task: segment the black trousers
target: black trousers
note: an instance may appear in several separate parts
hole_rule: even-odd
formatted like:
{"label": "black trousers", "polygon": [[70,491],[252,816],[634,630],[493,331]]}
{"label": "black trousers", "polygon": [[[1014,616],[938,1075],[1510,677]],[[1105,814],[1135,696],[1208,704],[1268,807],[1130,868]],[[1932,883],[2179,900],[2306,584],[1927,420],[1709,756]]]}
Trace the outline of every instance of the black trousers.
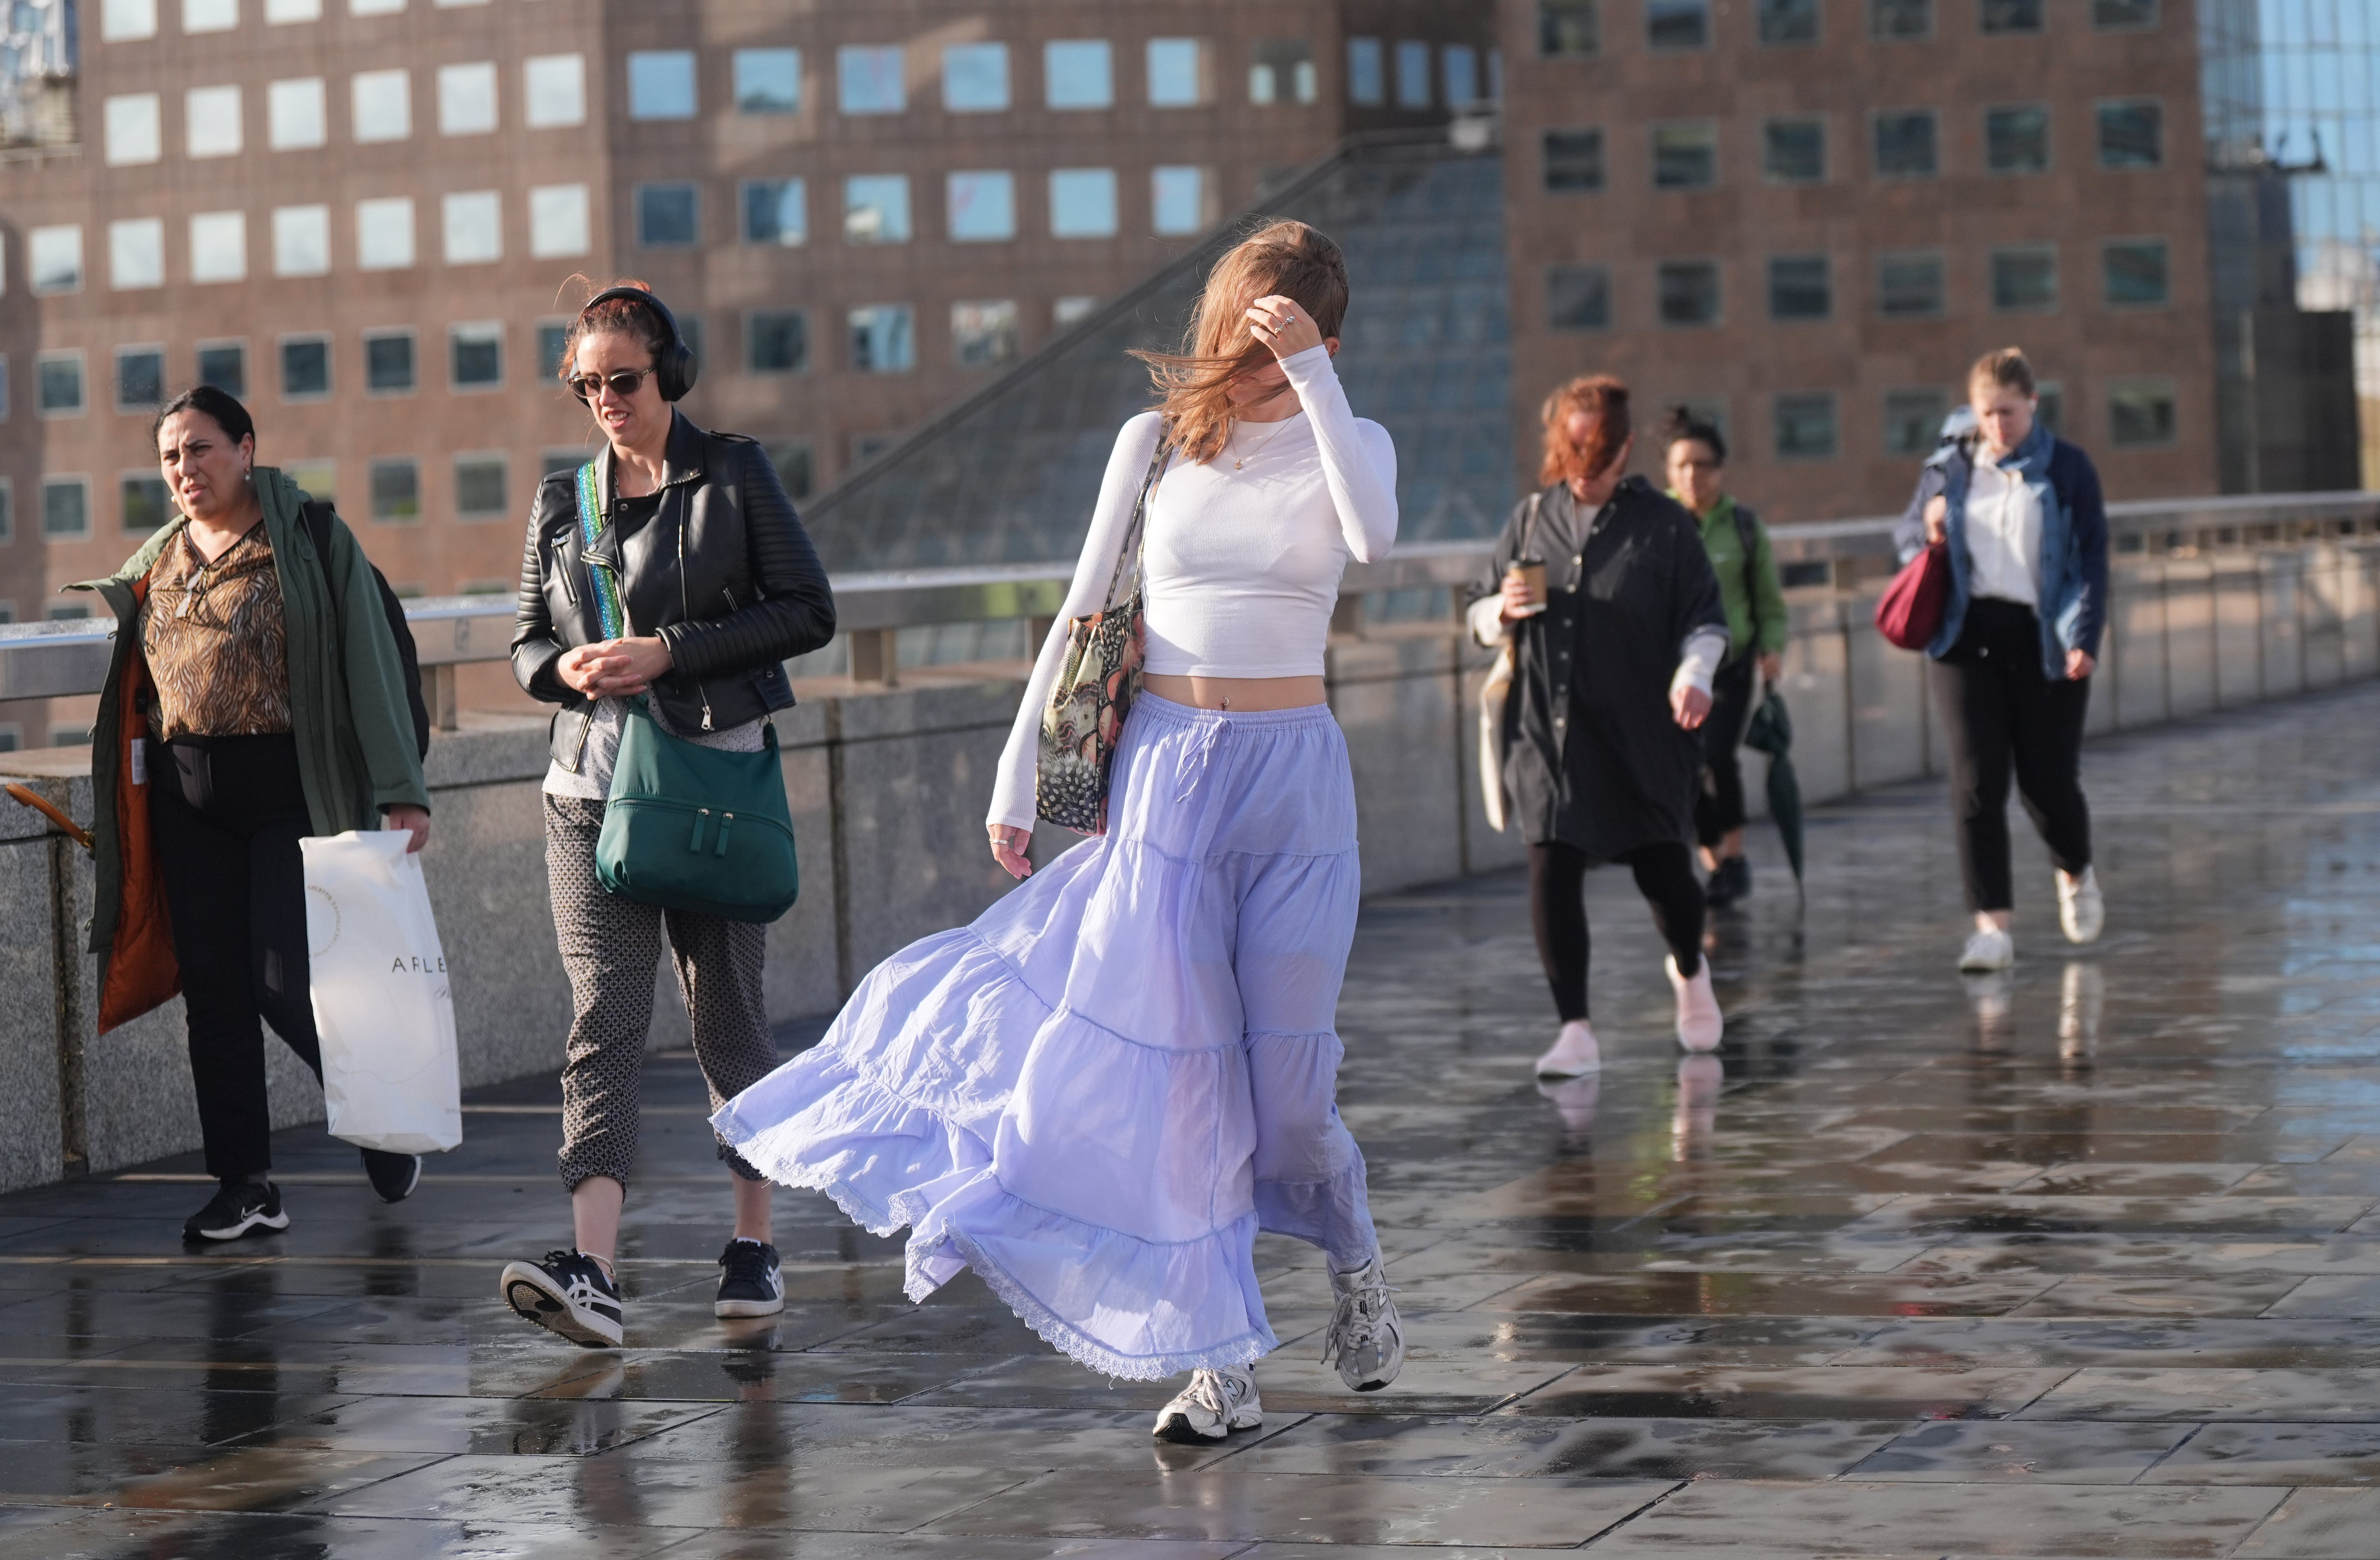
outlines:
{"label": "black trousers", "polygon": [[2080,756],[2089,693],[2089,679],[2052,681],[2044,676],[2038,620],[2033,609],[2012,602],[1977,597],[1970,603],[1961,637],[1948,655],[1930,664],[1931,691],[1939,710],[1949,752],[1951,801],[1968,907],[1975,912],[2002,911],[2013,907],[2007,805],[2011,776],[2027,813],[2060,871],[2078,875],[2091,863],[2090,814],[2080,783]]}
{"label": "black trousers", "polygon": [[183,795],[172,744],[152,752],[149,766],[151,816],[187,1009],[188,1048],[208,1173],[228,1180],[263,1172],[272,1164],[261,1019],[320,1077],[320,1044],[310,1008],[306,904],[299,841],[310,828],[291,736],[202,738],[212,793],[202,810]]}
{"label": "black trousers", "polygon": [[[1590,940],[1583,899],[1584,877],[1589,863],[1584,851],[1558,841],[1528,846],[1532,925],[1542,964],[1560,1019],[1566,1023],[1588,1018],[1587,988]],[[1682,974],[1691,978],[1699,969],[1706,905],[1688,847],[1682,840],[1642,847],[1618,859],[1632,866],[1638,888],[1649,904],[1657,928],[1669,946]]]}
{"label": "black trousers", "polygon": [[1715,849],[1729,833],[1744,827],[1746,817],[1742,774],[1738,753],[1752,714],[1756,686],[1757,654],[1748,653],[1720,667],[1713,679],[1711,709],[1699,733],[1704,743],[1705,767],[1694,815],[1697,843]]}

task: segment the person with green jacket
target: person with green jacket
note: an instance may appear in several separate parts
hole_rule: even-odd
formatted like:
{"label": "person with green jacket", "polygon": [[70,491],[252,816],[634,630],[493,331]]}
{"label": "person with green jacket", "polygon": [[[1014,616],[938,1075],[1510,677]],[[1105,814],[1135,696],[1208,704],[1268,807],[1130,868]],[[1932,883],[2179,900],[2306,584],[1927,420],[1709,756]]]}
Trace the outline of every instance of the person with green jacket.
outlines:
{"label": "person with green jacket", "polygon": [[1757,701],[1754,671],[1767,683],[1779,679],[1789,625],[1780,579],[1766,530],[1752,510],[1723,492],[1726,444],[1716,424],[1682,407],[1674,410],[1667,432],[1666,457],[1670,495],[1694,514],[1719,584],[1730,629],[1730,652],[1713,680],[1713,708],[1703,726],[1705,770],[1694,823],[1705,869],[1710,873],[1705,898],[1715,908],[1733,902],[1750,893],[1750,868],[1743,855],[1744,794],[1738,750]]}
{"label": "person with green jacket", "polygon": [[[309,524],[306,494],[279,469],[256,465],[253,420],[233,396],[205,385],[168,401],[152,427],[162,471],[179,512],[111,577],[75,587],[98,592],[118,625],[92,737],[94,909],[90,944],[100,962],[98,1030],[103,1033],[181,993],[206,1164],[219,1189],[185,1225],[185,1240],[212,1242],[289,1227],[272,1179],[262,1021],[320,1076],[320,1045],[310,1006],[306,897],[299,839],[360,829],[406,828],[417,851],[426,844],[431,823],[419,745],[399,651],[370,562],[335,514]],[[362,1151],[372,1187],[392,1203],[410,1194],[420,1174],[418,1155]]]}

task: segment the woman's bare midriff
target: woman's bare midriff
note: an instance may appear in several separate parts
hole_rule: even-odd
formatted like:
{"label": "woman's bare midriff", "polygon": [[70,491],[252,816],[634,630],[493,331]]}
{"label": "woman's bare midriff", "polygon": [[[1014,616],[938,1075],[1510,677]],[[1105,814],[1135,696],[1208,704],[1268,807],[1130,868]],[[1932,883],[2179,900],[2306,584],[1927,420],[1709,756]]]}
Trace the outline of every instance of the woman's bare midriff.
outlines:
{"label": "woman's bare midriff", "polygon": [[1243,678],[1158,674],[1144,674],[1143,684],[1148,690],[1173,702],[1206,710],[1256,713],[1309,707],[1327,703],[1326,680],[1320,676]]}

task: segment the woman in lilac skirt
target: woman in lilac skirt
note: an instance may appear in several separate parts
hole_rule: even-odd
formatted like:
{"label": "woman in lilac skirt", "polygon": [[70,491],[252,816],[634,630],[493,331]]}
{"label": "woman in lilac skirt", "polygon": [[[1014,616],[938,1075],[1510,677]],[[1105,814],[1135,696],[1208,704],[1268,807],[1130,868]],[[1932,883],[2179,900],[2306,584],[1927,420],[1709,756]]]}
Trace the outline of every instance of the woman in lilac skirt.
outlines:
{"label": "woman in lilac skirt", "polygon": [[[1336,1112],[1334,1015],[1360,896],[1354,804],[1345,744],[1324,700],[1325,638],[1345,561],[1383,555],[1396,533],[1395,450],[1383,428],[1353,416],[1331,363],[1348,295],[1338,246],[1303,224],[1280,222],[1255,233],[1211,273],[1184,355],[1148,356],[1162,401],[1120,432],[1063,613],[1041,650],[996,779],[988,824],[994,856],[1026,884],[965,927],[915,943],[868,974],[820,1043],[728,1103],[714,1121],[747,1160],[786,1185],[822,1188],[872,1232],[909,1228],[906,1292],[918,1300],[969,1266],[1041,1336],[1095,1371],[1130,1380],[1193,1374],[1155,1426],[1169,1440],[1212,1441],[1262,1422],[1251,1363],[1275,1347],[1252,1262],[1259,1228],[1301,1237],[1325,1251],[1338,1301],[1323,1355],[1354,1391],[1387,1386],[1405,1352],[1366,1202],[1364,1160]],[[1145,681],[1114,759],[1108,830],[1033,874],[1028,861],[1038,726],[1074,617],[1099,611],[1160,441],[1169,448],[1147,507]]]}

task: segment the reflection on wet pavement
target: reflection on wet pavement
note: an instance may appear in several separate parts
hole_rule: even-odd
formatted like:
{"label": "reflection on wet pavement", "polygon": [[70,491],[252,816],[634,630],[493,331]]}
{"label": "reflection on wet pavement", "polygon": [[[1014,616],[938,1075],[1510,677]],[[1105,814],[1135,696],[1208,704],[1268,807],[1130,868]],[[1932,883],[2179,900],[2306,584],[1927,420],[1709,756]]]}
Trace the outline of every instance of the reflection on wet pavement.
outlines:
{"label": "reflection on wet pavement", "polygon": [[1939,792],[1912,786],[1823,811],[1812,821],[1810,901],[1798,918],[1773,856],[1747,908],[1717,920],[1710,952],[1730,1032],[1717,1056],[1681,1058],[1668,1037],[1658,950],[1629,883],[1593,880],[1600,1076],[1539,1087],[1525,1070],[1551,1028],[1516,879],[1486,877],[1369,905],[1342,1006],[1343,1113],[1364,1144],[1412,1358],[1393,1389],[1355,1398],[1317,1359],[1330,1296],[1317,1253],[1268,1237],[1257,1251],[1282,1351],[1259,1367],[1266,1428],[1215,1447],[1153,1445],[1147,1421],[1167,1387],[1106,1381],[1053,1356],[969,1277],[919,1309],[900,1298],[899,1243],[867,1237],[810,1193],[779,1204],[790,1304],[782,1318],[721,1322],[709,1304],[728,1207],[699,1123],[700,1085],[685,1055],[652,1064],[653,1124],[623,1241],[629,1347],[576,1351],[516,1322],[493,1298],[495,1266],[564,1238],[550,1080],[480,1091],[464,1149],[434,1164],[410,1202],[381,1206],[342,1150],[301,1130],[276,1144],[295,1227],[229,1250],[183,1253],[177,1224],[206,1190],[193,1159],[0,1198],[0,1546],[6,1555],[475,1556],[1257,1560],[1485,1556],[1572,1547],[1598,1556],[2380,1556],[2380,689],[2263,709],[2093,748],[2086,762],[2111,912],[2104,943],[2079,954],[2056,942],[2046,859],[2022,847],[2017,970],[1983,981],[1951,972],[1961,915]]}

